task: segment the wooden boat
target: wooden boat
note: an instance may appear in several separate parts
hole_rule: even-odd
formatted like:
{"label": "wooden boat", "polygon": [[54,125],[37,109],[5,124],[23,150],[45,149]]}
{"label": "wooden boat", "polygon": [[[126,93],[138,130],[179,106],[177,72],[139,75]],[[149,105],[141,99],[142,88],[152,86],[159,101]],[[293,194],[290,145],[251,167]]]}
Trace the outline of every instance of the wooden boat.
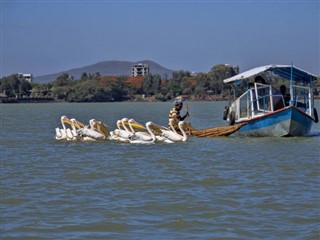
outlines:
{"label": "wooden boat", "polygon": [[[236,125],[246,123],[246,125],[240,128],[237,134],[247,136],[304,136],[308,135],[311,129],[313,122],[318,122],[318,116],[317,111],[314,107],[314,103],[312,82],[316,80],[317,76],[292,65],[268,65],[253,69],[224,80],[224,83],[231,85],[234,90],[234,100],[225,108],[224,119],[229,121],[230,125]],[[259,82],[255,81],[259,75],[272,79],[276,78],[278,82],[281,81],[289,87],[291,93],[287,94],[276,90],[271,81],[267,82]],[[240,95],[236,92],[240,90]]]}

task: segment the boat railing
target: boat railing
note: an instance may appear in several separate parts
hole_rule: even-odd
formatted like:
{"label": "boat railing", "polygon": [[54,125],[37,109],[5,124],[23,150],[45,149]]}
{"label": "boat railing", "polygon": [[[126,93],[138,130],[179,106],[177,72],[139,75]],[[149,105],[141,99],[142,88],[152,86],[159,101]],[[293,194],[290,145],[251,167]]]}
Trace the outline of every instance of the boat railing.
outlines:
{"label": "boat railing", "polygon": [[288,103],[282,94],[270,85],[255,83],[254,88],[250,88],[239,97],[236,100],[232,105],[232,108],[235,113],[235,120],[244,119],[248,119],[266,114],[277,110],[290,105],[296,106],[297,108],[311,116],[312,116],[313,103],[310,88],[305,86],[293,85],[293,100]]}
{"label": "boat railing", "polygon": [[292,94],[292,100],[290,103],[290,105],[292,105],[298,108],[302,111],[306,113],[311,116],[312,116],[313,103],[312,98],[312,92],[310,89],[310,87],[297,85],[293,85],[292,88],[293,89]]}
{"label": "boat railing", "polygon": [[268,85],[267,87],[253,88],[248,90],[244,93],[234,102],[234,107],[236,120],[241,119],[254,117],[263,115],[269,113],[286,106],[284,98],[282,95],[277,93],[273,94],[271,86]]}

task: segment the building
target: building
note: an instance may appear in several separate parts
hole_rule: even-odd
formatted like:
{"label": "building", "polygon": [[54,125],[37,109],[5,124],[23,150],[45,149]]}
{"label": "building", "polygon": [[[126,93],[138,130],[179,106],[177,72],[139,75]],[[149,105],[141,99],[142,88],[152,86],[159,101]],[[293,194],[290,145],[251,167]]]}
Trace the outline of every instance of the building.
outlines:
{"label": "building", "polygon": [[32,74],[28,73],[20,73],[18,74],[19,80],[24,80],[29,82],[30,84],[32,82],[32,78],[33,78]]}
{"label": "building", "polygon": [[134,77],[141,76],[145,76],[149,74],[149,68],[148,64],[139,63],[134,65],[131,68],[131,75]]}

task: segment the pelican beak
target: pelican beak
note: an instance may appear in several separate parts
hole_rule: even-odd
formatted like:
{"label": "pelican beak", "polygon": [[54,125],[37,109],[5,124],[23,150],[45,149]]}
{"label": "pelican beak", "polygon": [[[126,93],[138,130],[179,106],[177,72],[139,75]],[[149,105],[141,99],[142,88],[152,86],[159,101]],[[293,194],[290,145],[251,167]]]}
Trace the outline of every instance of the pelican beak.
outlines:
{"label": "pelican beak", "polygon": [[72,125],[73,123],[68,119],[63,119],[62,122],[65,123]]}
{"label": "pelican beak", "polygon": [[77,121],[77,125],[82,128],[85,127],[85,124],[82,123]]}
{"label": "pelican beak", "polygon": [[145,127],[139,123],[135,122],[133,122],[129,124],[134,128],[139,129],[145,129]]}
{"label": "pelican beak", "polygon": [[166,130],[166,128],[160,125],[159,125],[152,123],[150,126],[150,128],[156,132],[161,133],[161,130]]}
{"label": "pelican beak", "polygon": [[146,128],[142,125],[134,120],[135,119],[130,119],[128,123],[132,128],[145,130]]}

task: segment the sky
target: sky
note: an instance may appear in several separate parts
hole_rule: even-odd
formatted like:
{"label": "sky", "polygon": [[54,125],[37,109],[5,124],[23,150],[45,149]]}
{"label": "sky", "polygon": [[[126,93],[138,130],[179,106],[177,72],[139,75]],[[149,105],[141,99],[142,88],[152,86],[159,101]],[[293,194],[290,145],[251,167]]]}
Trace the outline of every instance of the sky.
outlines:
{"label": "sky", "polygon": [[241,72],[260,66],[271,64],[292,64],[320,76],[320,0],[171,0],[111,0],[73,0],[66,1],[60,0],[0,0],[1,13],[0,46],[1,51],[0,72],[1,77],[16,73],[31,73],[35,76],[50,74],[90,65],[102,61],[132,61],[151,60],[171,70],[184,70],[208,73],[215,64],[239,65]]}

